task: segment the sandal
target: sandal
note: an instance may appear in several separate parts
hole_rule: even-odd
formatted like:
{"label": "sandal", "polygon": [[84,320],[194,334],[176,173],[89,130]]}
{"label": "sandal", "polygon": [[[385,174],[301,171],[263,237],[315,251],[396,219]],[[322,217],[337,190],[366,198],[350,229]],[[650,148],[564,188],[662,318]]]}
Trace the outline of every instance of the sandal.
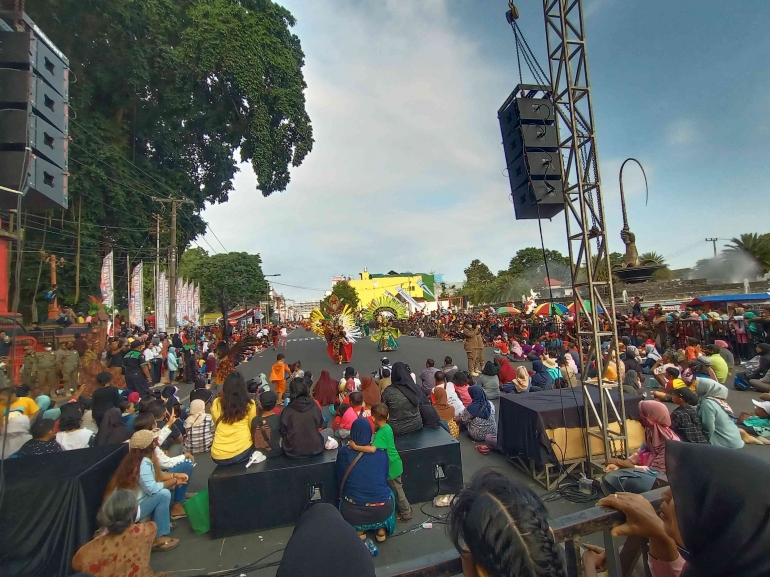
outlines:
{"label": "sandal", "polygon": [[387,534],[385,530],[380,528],[376,534],[376,541],[379,542],[384,542],[387,538]]}
{"label": "sandal", "polygon": [[172,521],[180,519],[185,518],[187,517],[186,513],[184,513],[180,515],[171,515],[171,517],[170,517]]}
{"label": "sandal", "polygon": [[179,546],[180,542],[179,539],[170,538],[165,540],[162,544],[158,545],[152,545],[152,551],[155,552],[169,551],[174,549]]}
{"label": "sandal", "polygon": [[365,541],[367,537],[365,532],[358,532],[358,534],[359,538],[363,541]]}
{"label": "sandal", "polygon": [[483,455],[488,455],[490,450],[488,446],[484,445],[478,445],[474,448]]}
{"label": "sandal", "polygon": [[178,525],[179,524],[173,521],[169,524],[171,530],[175,529]]}

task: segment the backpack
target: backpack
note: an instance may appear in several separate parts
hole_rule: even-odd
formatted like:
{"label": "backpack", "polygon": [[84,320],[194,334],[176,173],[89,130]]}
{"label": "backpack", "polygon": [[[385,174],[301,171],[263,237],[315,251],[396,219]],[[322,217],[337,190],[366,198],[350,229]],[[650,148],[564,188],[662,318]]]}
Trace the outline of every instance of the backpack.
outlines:
{"label": "backpack", "polygon": [[254,448],[259,450],[270,451],[272,448],[270,444],[271,438],[271,428],[263,418],[261,408],[255,419],[259,419],[258,424],[253,431],[253,444]]}

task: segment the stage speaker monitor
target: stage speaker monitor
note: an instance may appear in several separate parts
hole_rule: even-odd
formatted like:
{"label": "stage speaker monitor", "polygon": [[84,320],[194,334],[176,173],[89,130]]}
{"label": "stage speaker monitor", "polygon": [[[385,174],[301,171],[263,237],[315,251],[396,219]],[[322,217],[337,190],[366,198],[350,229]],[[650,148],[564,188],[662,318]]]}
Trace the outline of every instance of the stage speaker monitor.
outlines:
{"label": "stage speaker monitor", "polygon": [[[13,190],[20,190],[24,195],[22,206],[33,212],[56,208],[68,208],[68,60],[42,33],[25,14],[24,21],[26,31],[0,31],[0,186]],[[17,193],[0,190],[0,208],[16,208]]]}
{"label": "stage speaker monitor", "polygon": [[534,219],[551,219],[564,209],[564,194],[561,180],[536,180],[532,179],[524,182],[512,192],[511,196],[517,220]]}

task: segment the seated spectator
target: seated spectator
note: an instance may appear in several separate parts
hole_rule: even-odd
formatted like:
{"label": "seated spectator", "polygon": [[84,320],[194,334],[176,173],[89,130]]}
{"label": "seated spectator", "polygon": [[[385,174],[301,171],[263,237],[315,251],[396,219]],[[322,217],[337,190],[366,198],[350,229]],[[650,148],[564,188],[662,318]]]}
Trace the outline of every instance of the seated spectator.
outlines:
{"label": "seated spectator", "polygon": [[516,369],[515,377],[511,383],[505,384],[502,385],[503,391],[507,393],[524,393],[530,391],[530,381],[531,381],[529,373],[524,366],[518,366]]}
{"label": "seated spectator", "polygon": [[450,514],[449,537],[462,557],[463,573],[468,576],[489,576],[516,575],[522,577],[567,577],[562,551],[548,527],[548,512],[539,497],[531,490],[488,468],[476,473],[469,484],[454,497]]}
{"label": "seated spectator", "polygon": [[532,362],[532,368],[534,372],[530,380],[530,391],[533,392],[548,390],[553,389],[554,385],[553,379],[548,371],[542,361],[538,359]]}
{"label": "seated spectator", "polygon": [[738,449],[745,446],[735,422],[735,417],[731,407],[727,402],[728,388],[709,378],[697,377],[696,392],[700,400],[698,407],[698,412],[702,422],[704,434],[708,439],[710,444],[730,448]]}
{"label": "seated spectator", "polygon": [[55,402],[51,400],[49,396],[45,395],[41,395],[35,398],[35,402],[39,409],[39,410],[32,422],[43,419],[49,419],[54,421],[58,420],[61,414],[61,409],[55,407]]}
{"label": "seated spectator", "polygon": [[392,384],[392,376],[391,369],[385,367],[382,371],[382,375],[378,382],[378,385],[380,389],[381,393],[388,387]]}
{"label": "seated spectator", "polygon": [[123,400],[119,406],[119,407],[123,421],[126,426],[131,434],[134,432],[133,423],[137,415],[136,414],[135,404],[128,400]]}
{"label": "seated spectator", "polygon": [[419,375],[423,392],[427,397],[430,394],[435,386],[435,374],[438,370],[435,366],[435,361],[429,358],[426,362],[426,367]]}
{"label": "seated spectator", "polygon": [[323,452],[325,439],[320,432],[323,426],[323,420],[319,407],[309,396],[309,391],[306,383],[301,379],[293,379],[289,385],[290,402],[282,411],[280,419],[279,431],[284,452],[287,456],[296,458],[314,456]]}
{"label": "seated spectator", "polygon": [[434,387],[434,392],[431,399],[435,404],[437,397],[435,396],[436,388],[442,388],[446,391],[447,402],[455,411],[455,415],[459,415],[463,411],[465,407],[457,395],[453,383],[447,382],[442,371],[436,372],[436,387]]}
{"label": "seated spectator", "polygon": [[500,398],[500,385],[499,376],[498,376],[500,367],[491,361],[487,361],[484,366],[480,375],[477,380],[477,384],[483,388],[487,398],[492,400]]}
{"label": "seated spectator", "polygon": [[472,401],[459,416],[454,418],[464,424],[467,428],[469,436],[476,441],[485,441],[487,435],[497,435],[497,425],[495,419],[495,410],[494,405],[488,400],[483,388],[477,385],[469,387],[469,393]]}
{"label": "seated spectator", "polygon": [[91,404],[92,416],[99,427],[101,427],[101,420],[106,411],[111,408],[117,408],[123,399],[119,390],[115,387],[111,386],[112,373],[104,371],[96,375],[96,380],[99,387],[92,393]]}
{"label": "seated spectator", "polygon": [[30,428],[30,433],[32,438],[23,444],[16,454],[18,457],[39,455],[62,452],[61,446],[56,442],[55,438],[54,428],[55,422],[50,419],[41,419],[32,424]]}
{"label": "seated spectator", "polygon": [[333,407],[338,398],[339,388],[338,383],[331,378],[328,370],[323,370],[313,389],[312,395],[316,402],[320,405],[323,418],[325,422],[329,422],[331,419],[329,408]]}
{"label": "seated spectator", "polygon": [[256,415],[256,405],[249,397],[243,376],[237,372],[232,372],[225,379],[223,386],[223,395],[213,401],[211,408],[211,416],[214,421],[215,431],[214,439],[211,449],[211,457],[214,462],[221,465],[226,465],[240,463],[249,459],[253,450],[253,442],[251,434],[251,423]]}
{"label": "seated spectator", "polygon": [[560,377],[559,382],[560,388],[565,388],[574,387],[579,385],[579,377],[574,367],[570,363],[571,358],[570,355],[562,355],[557,358],[557,362],[560,372]]}
{"label": "seated spectator", "polygon": [[684,381],[680,377],[680,372],[678,368],[670,366],[666,368],[664,374],[666,379],[664,389],[652,393],[655,398],[662,401],[671,402],[673,389],[686,388],[694,392],[695,380],[692,381],[692,386],[688,387]]}
{"label": "seated spectator", "polygon": [[[378,449],[373,453],[365,453],[354,450],[348,446],[340,446],[335,464],[337,479],[340,484],[340,511],[344,519],[354,527],[362,537],[369,530],[377,530],[376,539],[381,543],[395,530],[396,512],[395,501],[388,485],[389,462],[387,452]],[[367,419],[357,419],[351,430],[351,440],[357,445],[363,447],[370,445],[372,438],[372,432]],[[400,371],[396,368],[400,363],[394,363],[394,375],[398,375]]]}
{"label": "seated spectator", "polygon": [[702,354],[701,345],[699,340],[690,336],[687,340],[687,346],[685,349],[685,359],[688,361],[692,361]]}
{"label": "seated spectator", "polygon": [[753,416],[748,416],[744,413],[738,418],[738,426],[743,440],[748,444],[770,444],[770,401],[758,401],[752,398],[752,401],[755,406],[755,410]]}
{"label": "seated spectator", "polygon": [[666,464],[665,455],[668,440],[680,441],[678,435],[670,428],[671,420],[668,410],[665,405],[657,401],[640,401],[639,406],[639,420],[644,427],[645,442],[636,453],[627,459],[610,458],[605,469],[606,474],[602,477],[601,486],[606,496],[615,492],[627,492],[642,493],[648,491],[652,488],[659,473],[666,473]]}
{"label": "seated spectator", "polygon": [[119,489],[110,495],[102,507],[97,517],[100,528],[95,537],[78,550],[72,560],[72,567],[76,571],[96,577],[123,577],[129,575],[133,577],[158,577],[149,565],[158,526],[153,522],[135,524],[134,520],[138,505],[136,496],[131,490]]}
{"label": "seated spectator", "polygon": [[714,372],[717,381],[722,384],[725,383],[730,372],[730,370],[725,360],[720,353],[720,349],[716,344],[703,346],[703,358],[707,358],[711,367]]}
{"label": "seated spectator", "polygon": [[726,341],[722,340],[715,340],[714,344],[718,347],[719,353],[722,357],[728,367],[729,372],[732,373],[735,365],[734,355],[729,349],[729,345]]}
{"label": "seated spectator", "polygon": [[349,429],[341,429],[341,423],[343,418],[347,413],[350,407],[349,403],[338,401],[332,406],[333,418],[331,424],[331,429],[341,438],[347,438],[349,435]]}
{"label": "seated spectator", "polygon": [[169,432],[158,442],[162,449],[167,450],[173,445],[184,443],[184,428],[179,416],[179,412],[175,409],[169,412],[162,401],[153,400],[146,404],[147,411],[154,417],[156,424],[156,428]]}
{"label": "seated spectator", "polygon": [[741,380],[752,387],[756,390],[765,393],[770,392],[770,344],[764,343],[760,343],[756,345],[756,351],[759,356],[759,364],[757,368],[753,370],[736,374],[736,378]]}
{"label": "seated spectator", "polygon": [[542,361],[546,371],[550,374],[553,381],[555,388],[557,383],[561,377],[561,371],[557,364],[556,357],[552,357],[549,353],[549,356],[545,356]]}
{"label": "seated spectator", "polygon": [[18,410],[30,419],[34,418],[39,410],[39,408],[33,399],[28,397],[17,397],[16,390],[12,387],[7,387],[0,390],[0,417],[4,418],[6,411],[9,406],[11,410]]}
{"label": "seated spectator", "polygon": [[139,507],[138,516],[141,521],[151,518],[157,527],[157,533],[153,543],[152,551],[166,551],[176,548],[180,540],[167,537],[172,529],[171,519],[174,509],[170,509],[171,497],[170,489],[175,489],[178,485],[187,483],[187,476],[181,473],[165,473],[156,468],[152,456],[157,444],[155,434],[149,430],[139,430],[133,434],[129,442],[129,452],[123,459],[109,482],[105,494],[106,501],[116,489],[127,489],[136,494]]}
{"label": "seated spectator", "polygon": [[467,407],[472,401],[468,390],[471,385],[471,376],[466,371],[457,371],[452,380],[454,391],[462,403],[464,407]]}
{"label": "seated spectator", "polygon": [[189,399],[191,403],[195,400],[202,400],[205,406],[205,410],[208,412],[215,397],[214,392],[207,387],[205,378],[201,376],[196,376],[194,382],[194,389],[190,393]]}
{"label": "seated spectator", "polygon": [[642,373],[642,365],[643,361],[636,346],[626,346],[625,359],[623,360],[626,372],[633,370],[640,374]]}
{"label": "seated spectator", "polygon": [[210,450],[214,440],[214,433],[213,420],[210,414],[205,413],[205,402],[200,399],[196,399],[190,402],[190,411],[189,415],[185,421],[185,435],[184,442],[185,450],[191,454],[206,453]]}
{"label": "seated spectator", "polygon": [[83,414],[79,406],[75,403],[68,403],[62,407],[61,416],[59,420],[59,431],[56,435],[56,440],[64,451],[90,447],[95,445],[95,435],[89,429],[84,427],[83,418]]}
{"label": "seated spectator", "polygon": [[645,354],[644,361],[642,364],[643,373],[650,374],[655,364],[662,360],[662,356],[660,354],[657,350],[654,344],[649,343],[645,345]]}
{"label": "seated spectator", "polygon": [[341,429],[350,431],[355,420],[364,416],[359,414],[359,413],[363,411],[363,398],[360,392],[352,392],[349,396],[349,405],[345,412],[343,413],[339,427]]}
{"label": "seated spectator", "polygon": [[340,379],[339,384],[344,385],[347,393],[360,390],[361,382],[358,374],[352,366],[348,366],[345,370],[343,377]]}
{"label": "seated spectator", "polygon": [[280,413],[276,414],[274,411],[277,403],[277,395],[272,391],[265,391],[260,396],[260,401],[256,416],[252,421],[252,436],[254,443],[255,450],[259,451],[267,457],[270,458],[282,455],[283,451],[280,442],[281,438],[279,433],[280,427]]}
{"label": "seated spectator", "polygon": [[372,377],[366,376],[361,379],[361,392],[363,397],[363,401],[365,409],[370,410],[375,405],[381,403],[381,393],[379,387]]}
{"label": "seated spectator", "polygon": [[[625,513],[625,523],[612,529],[612,536],[631,535],[649,540],[649,565],[652,577],[677,577],[681,575],[717,576],[737,575],[756,577],[770,574],[770,558],[767,554],[770,543],[770,533],[767,529],[767,506],[765,493],[757,490],[756,480],[769,478],[770,465],[746,453],[705,445],[686,443],[668,443],[666,461],[670,488],[664,492],[659,517],[649,501],[642,496],[617,492],[613,497],[600,500],[597,505],[617,509]],[[603,549],[583,556],[588,577],[596,576],[596,566],[605,562]],[[679,549],[687,552],[687,562],[680,556]]]}
{"label": "seated spectator", "polygon": [[[287,543],[277,571],[277,577],[295,577],[299,576],[328,577],[375,577],[374,562],[366,547],[362,547],[356,532],[333,505],[326,503],[317,503],[304,511],[294,527],[291,537]],[[319,563],[319,559],[327,555],[329,551],[344,551],[344,564],[326,563]]]}
{"label": "seated spectator", "polygon": [[21,409],[17,410],[12,409],[8,418],[8,423],[3,418],[3,425],[0,431],[0,448],[4,447],[3,455],[5,459],[15,456],[15,455],[25,443],[32,439],[30,432],[30,419],[23,414]]}
{"label": "seated spectator", "polygon": [[122,417],[121,410],[116,407],[110,407],[104,414],[98,431],[95,440],[95,445],[99,446],[124,443],[132,436],[124,422]]}
{"label": "seated spectator", "polygon": [[435,401],[434,400],[433,406],[442,422],[444,422],[447,426],[448,431],[454,438],[459,439],[459,427],[457,423],[454,419],[455,415],[455,408],[448,402],[447,393],[444,387],[435,387],[433,393]]}
{"label": "seated spectator", "polygon": [[419,408],[425,398],[421,388],[417,386],[410,373],[408,366],[400,361],[393,364],[392,378],[392,384],[381,393],[382,401],[388,406],[389,414],[389,423],[393,429],[395,435],[400,435],[418,431],[424,427]]}
{"label": "seated spectator", "polygon": [[678,406],[671,413],[671,429],[679,436],[682,441],[694,443],[708,444],[708,440],[703,432],[701,419],[696,408],[698,404],[698,396],[685,386],[672,390],[672,402]]}
{"label": "seated spectator", "polygon": [[446,356],[444,360],[444,364],[441,369],[445,376],[447,382],[451,382],[452,379],[455,373],[459,370],[457,366],[453,364],[453,360],[451,356]]}

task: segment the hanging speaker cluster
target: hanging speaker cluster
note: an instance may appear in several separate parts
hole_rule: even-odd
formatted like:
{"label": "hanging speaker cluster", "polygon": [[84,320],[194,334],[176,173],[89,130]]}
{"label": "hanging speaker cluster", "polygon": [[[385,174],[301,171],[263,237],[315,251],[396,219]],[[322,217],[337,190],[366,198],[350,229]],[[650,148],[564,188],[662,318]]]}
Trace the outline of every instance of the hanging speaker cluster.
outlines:
{"label": "hanging speaker cluster", "polygon": [[517,220],[526,219],[551,218],[564,209],[564,198],[558,137],[556,126],[556,114],[550,94],[550,87],[538,85],[519,85],[503,104],[498,113],[511,192],[511,196]]}

